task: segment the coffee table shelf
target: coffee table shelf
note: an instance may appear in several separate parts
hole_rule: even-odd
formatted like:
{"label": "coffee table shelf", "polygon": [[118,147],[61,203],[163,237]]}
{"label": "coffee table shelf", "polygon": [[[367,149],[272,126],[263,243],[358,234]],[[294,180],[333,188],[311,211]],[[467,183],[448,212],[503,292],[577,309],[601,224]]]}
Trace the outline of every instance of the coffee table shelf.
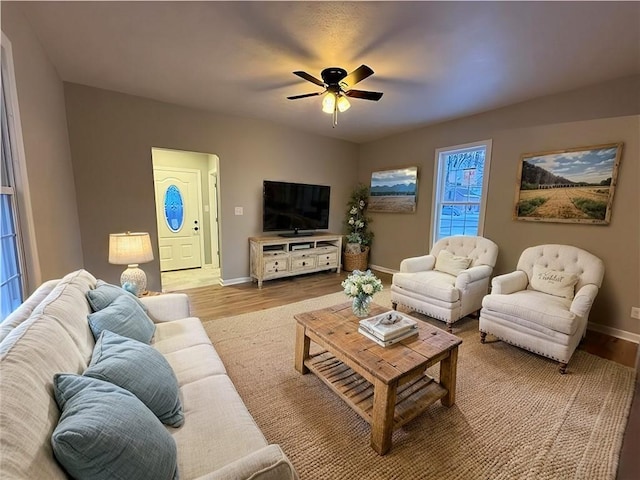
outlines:
{"label": "coffee table shelf", "polygon": [[[305,362],[305,366],[327,385],[348,404],[358,414],[372,426],[373,422],[374,386],[360,375],[328,352],[324,352],[309,358]],[[428,407],[442,398],[447,394],[447,390],[438,383],[430,376],[423,374],[398,387],[396,397],[393,426],[394,430],[402,426],[425,411]]]}

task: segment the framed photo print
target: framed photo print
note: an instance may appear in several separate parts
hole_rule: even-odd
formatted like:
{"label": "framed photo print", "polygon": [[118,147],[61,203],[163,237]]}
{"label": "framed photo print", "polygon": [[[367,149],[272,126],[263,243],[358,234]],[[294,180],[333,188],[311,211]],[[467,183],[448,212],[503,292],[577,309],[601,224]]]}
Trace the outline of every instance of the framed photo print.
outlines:
{"label": "framed photo print", "polygon": [[368,210],[372,212],[403,213],[414,213],[416,209],[417,183],[417,176],[418,166],[372,172]]}
{"label": "framed photo print", "polygon": [[563,150],[523,154],[520,161],[514,210],[514,219],[526,221],[601,224],[609,224],[619,166],[623,147],[622,142],[602,145],[574,148]]}

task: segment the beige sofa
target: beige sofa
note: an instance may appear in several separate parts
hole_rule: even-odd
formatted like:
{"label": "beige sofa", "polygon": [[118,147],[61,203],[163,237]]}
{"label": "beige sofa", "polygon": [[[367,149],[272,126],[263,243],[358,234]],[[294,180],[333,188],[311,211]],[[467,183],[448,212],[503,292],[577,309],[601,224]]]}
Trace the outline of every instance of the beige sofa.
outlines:
{"label": "beige sofa", "polygon": [[[60,415],[52,387],[53,375],[59,372],[83,373],[89,362],[95,342],[86,318],[91,311],[85,293],[96,286],[96,279],[88,272],[79,269],[60,280],[48,282],[41,287],[15,312],[1,324],[0,336],[0,474],[3,479],[45,478],[49,479],[68,478],[52,454],[51,437]],[[278,445],[269,444],[244,405],[199,320],[189,316],[188,297],[183,294],[168,294],[141,298],[157,326],[151,345],[164,355],[176,374],[185,418],[184,424],[178,428],[166,427],[177,444],[178,470],[181,479],[297,479],[297,473]]]}

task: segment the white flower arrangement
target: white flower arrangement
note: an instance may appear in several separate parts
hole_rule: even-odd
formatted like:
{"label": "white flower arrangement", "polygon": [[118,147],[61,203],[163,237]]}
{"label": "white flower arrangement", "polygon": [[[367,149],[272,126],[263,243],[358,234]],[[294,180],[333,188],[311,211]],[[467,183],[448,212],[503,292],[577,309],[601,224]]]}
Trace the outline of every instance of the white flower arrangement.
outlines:
{"label": "white flower arrangement", "polygon": [[383,288],[382,282],[369,270],[364,271],[354,270],[341,284],[344,290],[345,295],[351,298],[371,297],[375,293],[380,292]]}

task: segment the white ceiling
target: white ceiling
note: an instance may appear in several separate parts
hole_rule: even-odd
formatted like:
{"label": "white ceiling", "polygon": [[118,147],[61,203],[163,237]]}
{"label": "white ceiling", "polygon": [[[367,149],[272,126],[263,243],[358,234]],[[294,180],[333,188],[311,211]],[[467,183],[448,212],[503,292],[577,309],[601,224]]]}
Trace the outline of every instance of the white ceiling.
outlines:
{"label": "white ceiling", "polygon": [[[63,80],[221,113],[265,119],[318,134],[360,142],[402,131],[624,76],[640,74],[640,2],[356,2],[25,2],[20,6]],[[322,68],[336,66],[351,71],[363,63],[369,65],[376,73],[355,88],[385,92],[380,102],[351,99],[352,108],[339,116],[339,125],[332,129],[331,116],[321,112],[321,96],[289,101],[287,96],[318,91],[322,88],[291,74],[299,69],[319,78]]]}

